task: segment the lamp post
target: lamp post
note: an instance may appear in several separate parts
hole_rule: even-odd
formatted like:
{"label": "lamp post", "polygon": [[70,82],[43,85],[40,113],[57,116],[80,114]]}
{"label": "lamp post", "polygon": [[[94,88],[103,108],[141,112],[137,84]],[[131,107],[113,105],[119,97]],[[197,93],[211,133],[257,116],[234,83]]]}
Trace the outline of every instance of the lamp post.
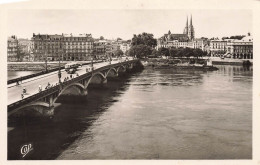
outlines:
{"label": "lamp post", "polygon": [[91,58],[91,70],[93,71],[94,70],[93,67],[93,55]]}
{"label": "lamp post", "polygon": [[48,71],[47,66],[47,54],[45,50],[45,65],[46,73]]}
{"label": "lamp post", "polygon": [[60,63],[60,51],[59,53],[59,71],[58,72],[59,84],[61,83],[61,76]]}

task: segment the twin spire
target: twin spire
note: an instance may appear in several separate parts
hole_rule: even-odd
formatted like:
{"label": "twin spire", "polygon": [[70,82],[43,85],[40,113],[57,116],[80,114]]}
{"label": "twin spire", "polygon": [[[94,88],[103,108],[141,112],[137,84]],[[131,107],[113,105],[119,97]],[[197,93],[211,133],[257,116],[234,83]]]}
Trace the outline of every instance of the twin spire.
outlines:
{"label": "twin spire", "polygon": [[186,28],[185,26],[183,34],[189,35],[188,36],[190,40],[194,39],[194,28],[192,24],[192,16],[191,14],[190,21],[190,26],[188,23],[188,15],[187,17]]}
{"label": "twin spire", "polygon": [[[191,14],[190,22],[190,26],[194,26],[192,24],[192,16]],[[186,28],[188,28],[189,27],[188,22],[188,15],[187,17]]]}

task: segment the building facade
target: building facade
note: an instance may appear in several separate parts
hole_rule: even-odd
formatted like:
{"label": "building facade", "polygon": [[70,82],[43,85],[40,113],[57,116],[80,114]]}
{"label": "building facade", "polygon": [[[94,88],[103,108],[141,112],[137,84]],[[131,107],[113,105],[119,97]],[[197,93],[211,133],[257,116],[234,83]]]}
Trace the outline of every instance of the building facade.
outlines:
{"label": "building facade", "polygon": [[10,62],[19,61],[18,52],[18,41],[16,36],[10,36],[12,37],[8,37],[7,44],[7,58],[8,62]]}
{"label": "building facade", "polygon": [[215,57],[219,57],[225,54],[227,49],[227,40],[210,40],[210,44],[211,56]]}
{"label": "building facade", "polygon": [[240,40],[234,40],[227,42],[227,51],[226,55],[230,55],[232,57],[230,58],[239,59],[253,59],[253,39],[249,32],[248,36],[245,37]]}
{"label": "building facade", "polygon": [[104,58],[106,55],[106,45],[107,45],[106,41],[102,40],[98,40],[100,41],[95,41],[94,44],[93,55],[94,53],[95,58]]}
{"label": "building facade", "polygon": [[25,39],[19,38],[18,41],[18,51],[21,55],[22,62],[23,61],[31,61],[32,59],[32,45],[30,40],[29,39]]}
{"label": "building facade", "polygon": [[253,59],[253,39],[249,32],[248,36],[243,37],[241,40],[237,39],[233,39],[215,40],[211,40],[210,43],[210,48],[211,56],[216,57],[227,57],[237,59]]}
{"label": "building facade", "polygon": [[37,61],[54,61],[59,60],[60,56],[61,58],[64,52],[63,49],[63,37],[64,36],[55,34],[55,35],[42,34],[38,34],[38,35],[33,34],[33,36],[31,40],[33,43],[33,47],[32,51],[34,56],[34,60]]}
{"label": "building facade", "polygon": [[62,60],[67,61],[74,61],[90,60],[93,52],[94,46],[94,42],[92,37],[91,34],[85,34],[75,35],[69,34],[71,35],[65,34],[64,33],[62,42],[64,46],[64,52],[62,56]]}
{"label": "building facade", "polygon": [[93,40],[91,34],[81,34],[77,36],[64,34],[60,35],[57,34],[53,35],[43,34],[39,34],[37,35],[33,34],[33,36],[31,40],[32,42],[32,51],[34,56],[34,60],[37,61],[46,61],[44,60],[53,61],[59,61],[57,60],[66,61],[70,61],[85,60],[89,59],[92,54],[93,50]]}
{"label": "building facade", "polygon": [[120,50],[122,50],[125,55],[126,52],[127,51],[130,49],[130,43],[124,42],[120,44]]}

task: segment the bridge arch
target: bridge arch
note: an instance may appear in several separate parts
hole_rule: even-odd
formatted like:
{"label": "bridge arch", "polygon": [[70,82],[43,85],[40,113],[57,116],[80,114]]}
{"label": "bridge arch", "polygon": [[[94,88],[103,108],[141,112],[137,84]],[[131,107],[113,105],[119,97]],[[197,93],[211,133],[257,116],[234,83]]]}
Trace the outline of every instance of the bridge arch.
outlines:
{"label": "bridge arch", "polygon": [[103,73],[99,72],[98,72],[94,74],[93,74],[88,81],[85,87],[86,89],[89,85],[90,84],[102,84],[106,82],[106,77]]}
{"label": "bridge arch", "polygon": [[77,88],[80,95],[85,89],[84,85],[83,85],[79,83],[74,83],[72,84],[71,84],[67,86],[63,89],[62,90],[59,95],[61,95],[65,93],[65,91],[66,91],[71,88],[74,87],[76,87],[76,90]]}
{"label": "bridge arch", "polygon": [[33,110],[33,111],[45,116],[53,116],[54,112],[54,107],[49,103],[48,103],[41,101],[38,101],[28,104],[25,105],[20,107],[13,111],[9,113],[8,112],[8,116],[12,116],[10,115],[14,114],[19,111],[24,111]]}
{"label": "bridge arch", "polygon": [[126,66],[122,65],[120,65],[117,69],[117,73],[121,72],[120,71],[121,69],[124,73],[126,70]]}
{"label": "bridge arch", "polygon": [[107,72],[105,77],[114,77],[118,76],[118,73],[116,69],[114,68],[110,68]]}

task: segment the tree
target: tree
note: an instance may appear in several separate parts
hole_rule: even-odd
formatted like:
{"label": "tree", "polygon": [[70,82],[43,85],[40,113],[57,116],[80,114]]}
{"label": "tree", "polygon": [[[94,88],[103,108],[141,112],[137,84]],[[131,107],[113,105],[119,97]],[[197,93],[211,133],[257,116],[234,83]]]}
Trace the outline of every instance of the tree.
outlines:
{"label": "tree", "polygon": [[117,41],[122,40],[122,39],[118,37],[117,40]]}
{"label": "tree", "polygon": [[141,45],[137,45],[131,46],[131,47],[129,51],[129,56],[136,56],[137,58],[141,58],[146,57],[152,53],[152,51],[151,47],[146,45],[140,44]]}
{"label": "tree", "polygon": [[100,40],[104,40],[104,37],[102,36],[100,36]]}
{"label": "tree", "polygon": [[234,36],[231,36],[230,39],[236,39],[240,40],[244,37],[246,36],[244,35],[238,35]]}
{"label": "tree", "polygon": [[161,48],[160,47],[158,51],[159,55],[169,56],[170,55],[169,50],[169,49],[162,47]]}
{"label": "tree", "polygon": [[153,49],[152,54],[152,56],[157,57],[159,54],[157,50],[155,49]]}
{"label": "tree", "polygon": [[170,48],[169,50],[169,53],[171,57],[177,57],[178,49],[177,49],[173,47],[174,48]]}
{"label": "tree", "polygon": [[142,34],[135,35],[135,33],[132,39],[132,46],[137,45],[142,45],[140,44],[144,45],[152,47],[152,48],[156,46],[157,44],[157,40],[153,38],[153,34],[151,34],[143,32]]}
{"label": "tree", "polygon": [[203,51],[200,49],[197,48],[193,50],[193,52],[194,56],[198,58],[198,57],[202,57],[203,55]]}
{"label": "tree", "polygon": [[129,56],[129,50],[126,50],[125,55],[128,56]]}
{"label": "tree", "polygon": [[178,48],[177,51],[176,56],[180,58],[184,57],[183,56],[183,54],[184,48]]}
{"label": "tree", "polygon": [[118,49],[120,50],[117,50],[114,52],[115,56],[119,57],[120,56],[124,54],[122,50]]}
{"label": "tree", "polygon": [[187,58],[191,57],[189,56],[194,56],[193,49],[187,47],[183,49],[182,50],[181,52],[183,55],[184,56]]}
{"label": "tree", "polygon": [[205,40],[209,40],[208,39],[207,37],[201,37],[201,39]]}
{"label": "tree", "polygon": [[229,39],[229,37],[222,37],[222,40]]}
{"label": "tree", "polygon": [[129,51],[129,55],[131,56],[135,56],[139,58],[144,57],[146,57],[152,53],[152,48],[154,48],[157,44],[157,40],[153,38],[153,34],[151,34],[143,32],[142,34],[141,34],[136,35],[135,33],[132,39],[131,44],[132,45]]}

